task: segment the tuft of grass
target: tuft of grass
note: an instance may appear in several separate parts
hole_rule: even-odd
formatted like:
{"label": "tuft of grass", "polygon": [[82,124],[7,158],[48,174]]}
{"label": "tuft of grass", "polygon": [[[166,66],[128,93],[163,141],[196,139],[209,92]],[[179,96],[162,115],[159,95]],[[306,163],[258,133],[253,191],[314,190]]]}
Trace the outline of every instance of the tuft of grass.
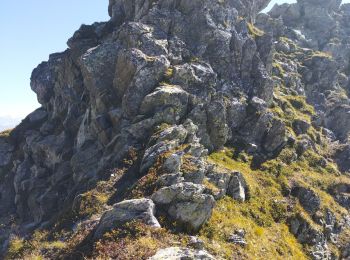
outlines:
{"label": "tuft of grass", "polygon": [[142,259],[147,259],[156,253],[157,249],[169,246],[175,243],[175,241],[181,243],[181,238],[175,235],[173,235],[164,229],[155,229],[136,221],[125,224],[123,228],[115,229],[108,233],[99,241],[94,244],[93,257],[95,259],[121,259],[125,260]]}
{"label": "tuft of grass", "polygon": [[101,193],[95,190],[91,190],[81,195],[78,208],[76,213],[77,213],[79,217],[89,217],[97,213],[101,212],[104,208],[104,206],[107,202],[109,198],[107,194]]}
{"label": "tuft of grass", "polygon": [[[292,185],[296,184],[311,188],[319,197],[321,201],[320,213],[330,208],[339,223],[347,214],[347,210],[337,204],[332,196],[327,192],[334,183],[349,183],[350,181],[346,176],[339,175],[335,165],[329,162],[325,168],[320,167],[318,162],[322,157],[312,150],[308,150],[304,155],[292,161],[287,158],[294,153],[291,147],[286,149],[276,158],[263,163],[259,169],[250,168],[251,158],[242,162],[235,158],[239,158],[234,150],[226,148],[221,151],[213,153],[209,156],[209,161],[225,169],[240,171],[243,175],[249,187],[249,200],[241,203],[227,197],[218,202],[211,219],[203,228],[200,234],[207,242],[211,251],[215,254],[225,258],[231,258],[260,259],[264,258],[281,259],[307,259],[308,249],[302,246],[288,230],[288,219],[300,216],[312,228],[322,232],[322,227],[315,223],[312,217],[307,213],[296,199],[288,195]],[[236,229],[243,229],[247,231],[248,246],[244,249],[227,243],[227,237]],[[338,253],[334,247],[334,254]],[[235,251],[237,255],[231,256]]]}
{"label": "tuft of grass", "polygon": [[274,68],[278,71],[278,75],[282,77],[285,73],[285,71],[281,65],[280,63],[276,62],[273,63],[273,68]]}
{"label": "tuft of grass", "polygon": [[56,251],[60,251],[66,249],[66,243],[58,240],[49,240],[49,232],[40,230],[35,232],[29,239],[24,239],[16,237],[10,241],[9,248],[5,259],[51,259],[55,258],[54,255]]}
{"label": "tuft of grass", "polygon": [[[212,216],[208,223],[204,226],[200,232],[200,237],[205,241],[208,248],[212,253],[226,259],[308,259],[302,247],[295,238],[289,231],[287,225],[276,223],[267,227],[260,226],[253,220],[242,213],[241,208],[245,206],[237,202],[230,198],[226,197],[219,201],[214,209]],[[228,237],[237,229],[244,229],[246,232],[246,240],[248,244],[245,248],[232,244],[227,241]]]}
{"label": "tuft of grass", "polygon": [[261,30],[252,24],[253,23],[248,22],[248,24],[247,22],[248,30],[250,34],[253,38],[258,37],[260,37],[264,35],[265,33],[265,32]]}
{"label": "tuft of grass", "polygon": [[333,57],[331,53],[327,52],[318,51],[314,51],[311,56],[312,57],[318,57],[322,58],[333,59]]}
{"label": "tuft of grass", "polygon": [[169,79],[173,76],[174,72],[174,69],[172,68],[168,68],[165,73],[165,77],[168,79]]}
{"label": "tuft of grass", "polygon": [[26,249],[26,245],[24,240],[22,238],[16,237],[10,241],[6,257],[6,259],[19,259],[23,258],[24,253]]}
{"label": "tuft of grass", "polygon": [[7,130],[1,131],[0,134],[0,138],[3,137],[7,138],[8,137],[9,137],[13,129],[9,129]]}

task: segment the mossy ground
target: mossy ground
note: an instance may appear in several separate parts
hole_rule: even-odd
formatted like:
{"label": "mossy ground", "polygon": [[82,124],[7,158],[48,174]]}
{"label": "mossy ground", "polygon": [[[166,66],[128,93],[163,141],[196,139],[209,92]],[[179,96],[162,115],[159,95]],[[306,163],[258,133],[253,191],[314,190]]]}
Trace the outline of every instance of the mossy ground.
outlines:
{"label": "mossy ground", "polygon": [[[321,213],[330,208],[340,222],[349,212],[335,202],[332,196],[327,193],[329,187],[335,183],[349,183],[349,178],[339,175],[335,165],[330,163],[329,169],[319,167],[312,163],[318,155],[311,151],[304,154],[299,160],[286,164],[283,160],[283,156],[266,162],[258,169],[251,169],[251,158],[244,156],[244,158],[249,158],[248,162],[241,161],[234,151],[226,148],[222,151],[211,154],[208,160],[224,168],[242,172],[249,186],[250,196],[248,201],[241,203],[228,198],[219,201],[210,220],[201,231],[201,235],[208,243],[213,253],[230,260],[233,253],[237,259],[308,259],[308,251],[295,238],[289,231],[287,219],[293,216],[299,215],[315,229],[322,231],[322,227],[314,222],[311,217],[303,208],[296,199],[287,194],[292,185],[298,184],[313,189],[321,200]],[[227,237],[238,229],[246,229],[248,246],[244,248],[227,243]],[[335,254],[339,254],[336,248],[332,247]]]}

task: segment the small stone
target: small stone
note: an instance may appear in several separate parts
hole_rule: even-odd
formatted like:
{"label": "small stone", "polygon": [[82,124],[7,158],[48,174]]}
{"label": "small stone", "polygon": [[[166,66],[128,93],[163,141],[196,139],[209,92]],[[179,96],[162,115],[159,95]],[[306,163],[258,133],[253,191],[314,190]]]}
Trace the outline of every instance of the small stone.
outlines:
{"label": "small stone", "polygon": [[246,196],[247,186],[246,182],[242,174],[238,172],[233,172],[232,174],[231,172],[231,177],[229,183],[228,182],[227,192],[226,190],[227,195],[232,197],[234,199],[243,202],[246,200]]}
{"label": "small stone", "polygon": [[192,236],[190,237],[189,246],[190,246],[194,248],[195,249],[199,250],[203,250],[204,248],[204,241],[199,238],[196,236]]}
{"label": "small stone", "polygon": [[237,230],[229,237],[228,242],[239,245],[243,247],[247,246],[247,243],[245,239],[245,234],[246,234],[245,230],[241,229],[240,229],[238,230]]}
{"label": "small stone", "polygon": [[170,155],[165,161],[163,165],[163,167],[167,172],[172,173],[176,173],[180,171],[180,169],[182,162],[182,156],[183,155],[174,153],[175,154]]}

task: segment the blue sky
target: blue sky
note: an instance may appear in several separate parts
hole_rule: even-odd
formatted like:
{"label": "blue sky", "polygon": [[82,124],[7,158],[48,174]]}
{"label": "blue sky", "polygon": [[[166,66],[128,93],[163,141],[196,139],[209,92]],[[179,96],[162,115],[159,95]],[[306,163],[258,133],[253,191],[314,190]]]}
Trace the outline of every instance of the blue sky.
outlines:
{"label": "blue sky", "polygon": [[64,51],[67,47],[66,42],[71,35],[79,28],[82,23],[90,24],[96,21],[105,21],[109,19],[107,10],[108,6],[108,0],[61,0],[57,1],[41,0],[26,0],[22,1],[6,0],[0,0],[0,31],[1,35],[0,48],[0,117],[8,116],[19,117],[23,117],[39,106],[36,100],[36,95],[30,90],[30,78],[31,72],[40,62],[48,59],[48,55],[54,52]]}
{"label": "blue sky", "polygon": [[[88,24],[98,21],[105,21],[109,19],[107,12],[108,0],[61,0],[57,1],[39,0],[26,0],[22,1],[6,0],[0,0],[0,30],[1,36],[0,49],[0,119],[9,116],[18,118],[22,118],[40,105],[36,101],[36,97],[30,88],[30,80],[31,71],[42,61],[47,60],[50,53],[62,51],[67,48],[66,42],[71,35],[79,28],[82,23]],[[276,3],[293,2],[293,1],[272,0],[270,7]]]}

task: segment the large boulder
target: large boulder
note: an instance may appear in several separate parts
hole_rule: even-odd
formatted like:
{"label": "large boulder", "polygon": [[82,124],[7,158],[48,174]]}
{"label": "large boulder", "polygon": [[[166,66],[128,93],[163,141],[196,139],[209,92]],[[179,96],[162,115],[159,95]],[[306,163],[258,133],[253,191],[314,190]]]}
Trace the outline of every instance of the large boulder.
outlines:
{"label": "large boulder", "polygon": [[163,208],[172,219],[183,225],[185,229],[192,231],[198,231],[201,226],[208,220],[211,215],[212,210],[215,204],[214,198],[210,195],[204,194],[205,188],[203,185],[196,184],[188,182],[176,184],[171,186],[162,188],[157,191],[152,195],[152,199],[159,208]]}
{"label": "large boulder", "polygon": [[137,220],[156,228],[160,227],[158,220],[154,217],[155,211],[155,206],[151,199],[135,199],[133,200],[129,200],[123,201],[114,205],[112,209],[104,213],[99,222],[94,233],[94,238],[97,239],[101,238],[105,232],[111,231],[113,229],[117,227],[121,227],[125,223]]}
{"label": "large boulder", "polygon": [[161,113],[164,121],[166,122],[173,123],[179,122],[182,117],[186,114],[187,110],[188,102],[189,98],[189,94],[178,86],[168,85],[157,87],[155,91],[145,97],[141,104],[140,109],[140,113],[145,115],[150,114],[157,112]]}

